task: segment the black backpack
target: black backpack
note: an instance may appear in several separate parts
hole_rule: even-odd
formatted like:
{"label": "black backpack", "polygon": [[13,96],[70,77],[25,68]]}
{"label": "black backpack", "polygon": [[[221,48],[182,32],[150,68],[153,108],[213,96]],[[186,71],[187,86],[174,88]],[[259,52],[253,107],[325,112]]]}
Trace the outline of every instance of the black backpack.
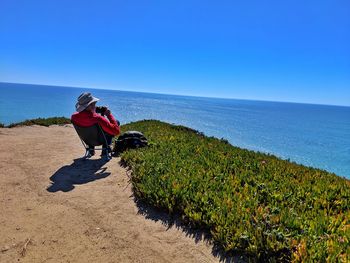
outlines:
{"label": "black backpack", "polygon": [[127,131],[120,135],[116,141],[115,140],[115,145],[114,152],[116,153],[120,153],[126,150],[127,149],[133,149],[147,146],[148,144],[147,138],[140,132],[138,131]]}

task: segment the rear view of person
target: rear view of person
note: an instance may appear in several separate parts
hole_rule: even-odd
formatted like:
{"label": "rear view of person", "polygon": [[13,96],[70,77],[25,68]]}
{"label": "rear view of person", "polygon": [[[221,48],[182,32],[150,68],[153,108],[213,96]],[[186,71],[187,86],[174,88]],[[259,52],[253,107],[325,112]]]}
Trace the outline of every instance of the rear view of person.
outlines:
{"label": "rear view of person", "polygon": [[[106,138],[107,144],[104,148],[108,148],[112,141],[113,137],[119,135],[120,131],[119,122],[115,119],[110,110],[106,107],[96,107],[96,103],[100,100],[89,93],[85,92],[80,95],[77,100],[76,106],[76,112],[72,114],[71,119],[72,123],[77,126],[82,127],[90,127],[97,124],[101,127],[105,138]],[[89,152],[90,156],[95,154],[94,146],[89,144]],[[100,114],[96,113],[96,108],[99,110]],[[102,152],[102,155],[107,153]]]}

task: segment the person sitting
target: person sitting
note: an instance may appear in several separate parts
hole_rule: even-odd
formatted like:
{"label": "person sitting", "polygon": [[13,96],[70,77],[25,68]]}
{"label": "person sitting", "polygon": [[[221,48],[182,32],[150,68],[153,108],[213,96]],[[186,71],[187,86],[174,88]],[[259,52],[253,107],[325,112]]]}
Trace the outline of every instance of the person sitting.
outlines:
{"label": "person sitting", "polygon": [[[105,110],[100,114],[96,113],[96,104],[99,99],[91,95],[91,93],[85,92],[78,97],[76,105],[76,112],[72,114],[71,119],[72,123],[78,126],[83,127],[88,127],[97,124],[99,124],[103,131],[105,135],[106,139],[108,145],[104,145],[107,149],[112,141],[113,137],[119,135],[120,131],[119,122],[115,119],[110,110],[106,107],[101,107]],[[89,152],[90,156],[95,155],[94,146],[89,145]],[[102,155],[106,153],[103,151]]]}

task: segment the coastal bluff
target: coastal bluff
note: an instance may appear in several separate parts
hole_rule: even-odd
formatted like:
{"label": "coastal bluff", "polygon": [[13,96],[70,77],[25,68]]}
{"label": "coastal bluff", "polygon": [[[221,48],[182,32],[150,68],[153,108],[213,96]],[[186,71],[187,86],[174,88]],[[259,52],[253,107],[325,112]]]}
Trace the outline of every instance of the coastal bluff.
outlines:
{"label": "coastal bluff", "polygon": [[170,220],[166,214],[134,201],[128,170],[120,166],[120,158],[115,158],[106,163],[100,160],[99,151],[91,161],[76,160],[85,152],[72,125],[68,124],[63,126],[53,125],[49,127],[39,126],[22,126],[11,128],[0,128],[0,174],[0,210],[1,235],[0,244],[0,262],[153,262],[219,262],[221,258],[213,253],[213,246],[199,233],[190,233],[185,231],[177,223],[167,224]]}

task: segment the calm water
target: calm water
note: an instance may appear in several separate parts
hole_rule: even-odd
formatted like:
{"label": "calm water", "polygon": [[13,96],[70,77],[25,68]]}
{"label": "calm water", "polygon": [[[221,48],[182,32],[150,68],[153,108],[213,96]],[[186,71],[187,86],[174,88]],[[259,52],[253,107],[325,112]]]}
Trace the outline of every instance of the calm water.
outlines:
{"label": "calm water", "polygon": [[[231,144],[241,147],[274,154],[284,159],[288,159],[309,166],[317,167],[350,178],[350,107],[344,107],[288,103],[206,98],[179,96],[104,90],[89,90],[95,96],[101,99],[98,105],[108,105],[121,124],[144,119],[156,119],[172,123],[184,125],[203,132],[207,135],[229,140]],[[74,110],[76,99],[84,89],[76,88],[43,86],[0,83],[0,122],[7,124],[22,121],[26,119],[41,117],[64,116],[69,117]]]}

